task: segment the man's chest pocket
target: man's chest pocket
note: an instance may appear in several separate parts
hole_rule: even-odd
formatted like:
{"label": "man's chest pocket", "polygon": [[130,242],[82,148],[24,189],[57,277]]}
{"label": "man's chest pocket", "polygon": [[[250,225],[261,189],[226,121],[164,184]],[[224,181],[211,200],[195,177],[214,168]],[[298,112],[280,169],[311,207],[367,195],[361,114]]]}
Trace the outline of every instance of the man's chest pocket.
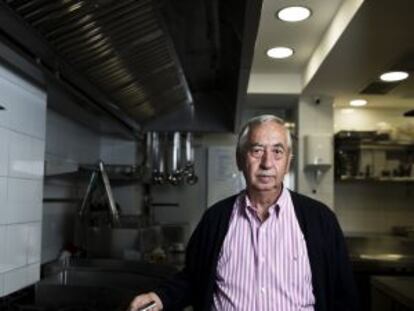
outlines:
{"label": "man's chest pocket", "polygon": [[308,256],[306,250],[301,249],[301,250],[297,249],[292,251],[288,256],[287,272],[288,280],[288,284],[289,284],[295,287],[300,286],[304,284],[311,284],[311,273],[309,261]]}

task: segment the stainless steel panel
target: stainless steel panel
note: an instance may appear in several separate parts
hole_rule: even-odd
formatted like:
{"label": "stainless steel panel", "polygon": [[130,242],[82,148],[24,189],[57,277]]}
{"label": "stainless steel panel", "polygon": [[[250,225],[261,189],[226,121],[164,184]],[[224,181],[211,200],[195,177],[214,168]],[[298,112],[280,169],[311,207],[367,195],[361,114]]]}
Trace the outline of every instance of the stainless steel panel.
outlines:
{"label": "stainless steel panel", "polygon": [[[47,0],[21,1],[9,1],[8,5],[30,25],[35,28],[66,63],[95,84],[108,98],[125,112],[140,121],[178,105],[183,101],[178,98],[184,98],[184,102],[191,102],[190,93],[173,45],[154,0],[96,1],[70,0],[61,0],[57,1]],[[130,114],[129,107],[134,107],[134,111]],[[175,94],[170,97],[163,92]],[[135,107],[141,104],[140,109]],[[166,105],[165,109],[160,107]]]}

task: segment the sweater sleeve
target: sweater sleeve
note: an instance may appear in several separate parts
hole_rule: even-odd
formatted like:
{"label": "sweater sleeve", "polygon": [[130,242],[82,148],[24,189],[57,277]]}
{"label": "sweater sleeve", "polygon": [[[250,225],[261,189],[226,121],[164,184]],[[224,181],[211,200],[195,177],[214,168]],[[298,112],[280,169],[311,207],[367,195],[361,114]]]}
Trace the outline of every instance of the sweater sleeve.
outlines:
{"label": "sweater sleeve", "polygon": [[202,219],[191,236],[186,251],[186,259],[184,268],[154,291],[160,298],[163,304],[165,310],[181,310],[191,304],[193,295],[193,278],[197,268],[197,259],[202,238],[204,225],[206,218],[205,214]]}
{"label": "sweater sleeve", "polygon": [[184,269],[178,273],[171,279],[154,291],[160,298],[164,306],[164,310],[180,310],[189,305],[193,305],[194,310],[207,310],[212,300],[215,272],[218,254],[226,233],[234,201],[237,195],[235,195],[217,203],[206,211],[191,237],[186,250],[186,259]]}
{"label": "sweater sleeve", "polygon": [[192,295],[191,276],[191,268],[193,265],[192,260],[193,260],[192,256],[196,243],[199,234],[198,233],[199,229],[197,228],[190,239],[186,252],[186,258],[185,267],[179,272],[175,274],[172,278],[167,281],[161,286],[154,291],[160,298],[163,304],[164,308],[163,310],[181,310],[190,304],[190,300]]}

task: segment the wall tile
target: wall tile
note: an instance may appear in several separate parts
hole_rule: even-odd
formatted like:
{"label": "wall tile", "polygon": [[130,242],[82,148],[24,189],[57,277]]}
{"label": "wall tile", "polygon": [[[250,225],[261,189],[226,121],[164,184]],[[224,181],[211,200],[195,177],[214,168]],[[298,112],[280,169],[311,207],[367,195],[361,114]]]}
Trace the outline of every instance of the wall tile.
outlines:
{"label": "wall tile", "polygon": [[8,178],[8,200],[6,218],[8,223],[16,223],[40,221],[42,217],[42,212],[43,184],[42,180],[32,180]]}
{"label": "wall tile", "polygon": [[[8,168],[9,144],[9,130],[8,130],[4,128],[0,127],[0,140],[1,144],[0,153],[0,176],[7,176],[8,172]],[[0,113],[1,115],[1,110]]]}
{"label": "wall tile", "polygon": [[30,92],[11,82],[0,78],[0,102],[1,102],[7,105],[8,117],[8,127],[18,132],[44,139],[45,135],[45,121],[46,103],[45,96],[38,92]]}
{"label": "wall tile", "polygon": [[0,97],[0,106],[1,106],[5,109],[1,110],[0,111],[0,127],[9,128],[9,114],[10,116],[9,108],[9,104],[4,103]]}
{"label": "wall tile", "polygon": [[13,132],[11,131],[9,147],[10,145],[9,158],[9,167],[8,172],[11,177],[23,178],[40,179],[43,177],[44,167],[44,151],[45,145],[44,141],[24,135]]}
{"label": "wall tile", "polygon": [[16,86],[17,87],[30,93],[37,97],[42,98],[46,101],[45,96],[45,92],[36,86],[35,86],[29,82],[23,79],[17,74],[3,67],[0,67],[0,80]]}
{"label": "wall tile", "polygon": [[5,247],[4,247],[6,239],[6,226],[4,225],[0,225],[0,246],[1,244],[0,251],[0,272],[1,274],[4,270],[4,267],[6,263],[5,253],[6,251]]}
{"label": "wall tile", "polygon": [[[0,224],[5,224],[7,219],[7,178],[3,177],[0,177]],[[0,245],[2,245],[1,242]],[[1,246],[0,248],[1,250]]]}
{"label": "wall tile", "polygon": [[28,231],[27,226],[23,224],[17,225],[6,225],[5,244],[5,264],[10,265],[14,267],[21,267],[27,264],[27,237]]}
{"label": "wall tile", "polygon": [[26,279],[27,285],[30,285],[35,283],[40,280],[40,265],[39,263],[35,263],[28,266],[27,265],[26,274]]}
{"label": "wall tile", "polygon": [[27,286],[27,267],[22,267],[4,273],[4,290],[3,295],[5,296],[10,294],[14,292]]}
{"label": "wall tile", "polygon": [[4,276],[1,272],[0,275],[0,297],[4,296]]}
{"label": "wall tile", "polygon": [[39,222],[35,222],[37,223],[33,223],[27,224],[27,231],[28,235],[27,242],[27,260],[28,264],[31,264],[40,262],[41,254],[40,255],[41,249],[41,223]]}
{"label": "wall tile", "polygon": [[21,133],[36,137],[43,140],[45,139],[45,134],[46,124],[45,115],[46,107],[45,103],[41,101],[37,98],[33,98],[33,95],[29,94],[22,94],[22,100],[17,102],[14,108],[14,113],[10,117],[10,128]]}

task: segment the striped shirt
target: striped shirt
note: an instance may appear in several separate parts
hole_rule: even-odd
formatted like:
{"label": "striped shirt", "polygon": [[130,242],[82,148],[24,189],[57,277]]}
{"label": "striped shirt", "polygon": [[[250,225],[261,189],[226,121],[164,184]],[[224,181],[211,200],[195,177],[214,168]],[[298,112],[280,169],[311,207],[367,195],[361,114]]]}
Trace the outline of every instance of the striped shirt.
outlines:
{"label": "striped shirt", "polygon": [[269,210],[269,216],[265,221],[261,222],[246,193],[242,192],[235,201],[228,230],[219,257],[216,273],[216,286],[214,294],[213,310],[222,311],[232,310],[265,311],[275,310],[286,311],[313,311],[315,300],[313,293],[311,272],[305,240],[297,220],[289,191],[284,187],[280,196],[277,201]]}

